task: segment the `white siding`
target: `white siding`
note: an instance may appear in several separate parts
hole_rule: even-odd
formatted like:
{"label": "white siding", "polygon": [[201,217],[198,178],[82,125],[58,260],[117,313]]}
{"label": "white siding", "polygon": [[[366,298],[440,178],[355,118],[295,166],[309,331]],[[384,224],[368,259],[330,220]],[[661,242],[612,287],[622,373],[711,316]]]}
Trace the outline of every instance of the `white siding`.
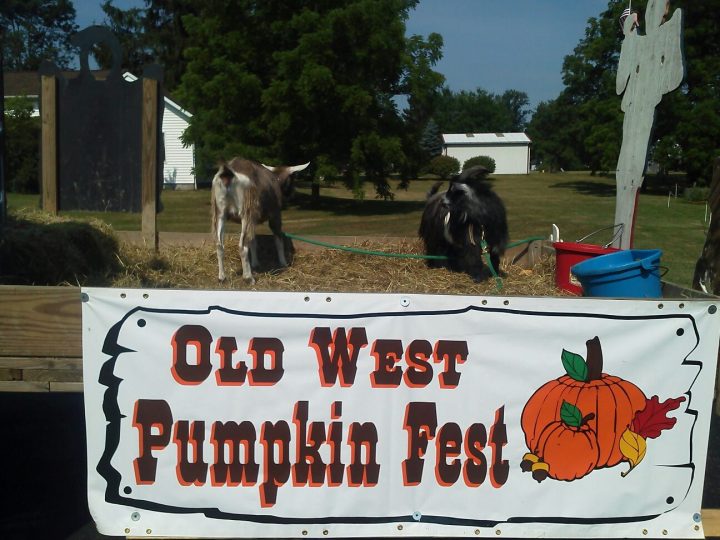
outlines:
{"label": "white siding", "polygon": [[516,134],[509,133],[507,134],[443,134],[443,154],[457,158],[462,168],[465,161],[476,156],[489,156],[495,160],[496,167],[495,174],[529,174],[530,141],[525,134],[520,133]]}
{"label": "white siding", "polygon": [[183,147],[180,137],[189,124],[186,114],[166,99],[162,125],[165,150],[165,161],[163,167],[164,186],[171,188],[192,189],[196,187],[193,171],[194,163],[194,146]]}
{"label": "white siding", "polygon": [[[184,147],[180,139],[181,135],[188,126],[192,115],[166,96],[165,95],[162,128],[164,147],[164,154],[163,175],[164,187],[172,189],[196,189],[196,182],[193,171],[194,165],[194,145]],[[123,78],[128,81],[133,82],[139,79],[130,72],[123,72]]]}

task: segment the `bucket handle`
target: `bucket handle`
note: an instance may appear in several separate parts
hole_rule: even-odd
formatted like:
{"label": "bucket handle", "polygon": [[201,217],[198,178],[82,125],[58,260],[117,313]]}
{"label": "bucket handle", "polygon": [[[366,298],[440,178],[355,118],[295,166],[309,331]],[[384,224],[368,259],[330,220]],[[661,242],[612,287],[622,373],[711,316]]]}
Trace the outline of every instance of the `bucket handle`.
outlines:
{"label": "bucket handle", "polygon": [[604,249],[608,247],[617,239],[621,236],[624,229],[624,224],[620,223],[604,227],[596,230],[577,240],[576,242],[579,243],[596,234],[603,231],[611,229],[616,229],[609,243],[603,245]]}

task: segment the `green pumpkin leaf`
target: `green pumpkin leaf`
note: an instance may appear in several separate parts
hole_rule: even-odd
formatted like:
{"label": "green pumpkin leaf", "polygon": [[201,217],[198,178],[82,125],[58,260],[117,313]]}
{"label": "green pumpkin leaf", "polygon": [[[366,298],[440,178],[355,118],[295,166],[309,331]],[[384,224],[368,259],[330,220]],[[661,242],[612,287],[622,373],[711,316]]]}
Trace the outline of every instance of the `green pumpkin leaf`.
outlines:
{"label": "green pumpkin leaf", "polygon": [[561,357],[563,365],[568,375],[576,381],[585,382],[588,380],[588,368],[586,363],[582,356],[563,349]]}
{"label": "green pumpkin leaf", "polygon": [[569,426],[574,427],[580,427],[583,423],[583,419],[581,411],[575,406],[565,401],[563,401],[560,412],[560,418],[562,422]]}

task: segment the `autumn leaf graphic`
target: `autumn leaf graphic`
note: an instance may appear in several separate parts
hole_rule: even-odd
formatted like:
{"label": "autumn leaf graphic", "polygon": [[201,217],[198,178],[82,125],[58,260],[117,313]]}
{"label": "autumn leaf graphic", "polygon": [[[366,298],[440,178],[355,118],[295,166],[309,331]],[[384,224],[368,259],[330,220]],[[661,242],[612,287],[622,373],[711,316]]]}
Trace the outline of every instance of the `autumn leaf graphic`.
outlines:
{"label": "autumn leaf graphic", "polygon": [[620,474],[624,477],[640,463],[645,456],[647,447],[647,438],[658,438],[664,430],[671,429],[676,423],[678,419],[667,417],[669,412],[678,408],[686,397],[672,398],[660,403],[658,395],[647,400],[645,408],[636,414],[629,428],[625,430],[619,443],[619,447],[621,452],[630,465],[629,470]]}

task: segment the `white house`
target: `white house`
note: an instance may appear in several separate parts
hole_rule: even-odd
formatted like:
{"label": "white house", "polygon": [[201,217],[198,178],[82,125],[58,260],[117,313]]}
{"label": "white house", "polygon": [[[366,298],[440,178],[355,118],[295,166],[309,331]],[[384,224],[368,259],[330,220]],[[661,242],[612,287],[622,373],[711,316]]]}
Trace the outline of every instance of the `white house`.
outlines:
{"label": "white house", "polygon": [[[197,187],[196,178],[194,173],[195,157],[194,144],[186,147],[182,144],[180,137],[189,124],[192,114],[168,97],[164,95],[164,107],[162,125],[165,159],[163,169],[164,186],[168,189],[193,189]],[[40,78],[37,72],[4,72],[5,97],[26,97],[32,99],[35,107],[34,115],[39,115],[39,100]],[[133,82],[139,79],[130,72],[124,72],[123,77],[126,81]],[[104,79],[108,71],[93,71],[93,76],[97,79]],[[65,77],[70,78],[76,76],[78,72],[64,72]]]}
{"label": "white house", "polygon": [[458,159],[461,167],[466,160],[478,156],[488,156],[494,159],[496,165],[495,174],[528,174],[530,170],[530,140],[525,133],[467,133],[465,134],[443,134],[443,154]]}
{"label": "white house", "polygon": [[[165,95],[164,100],[164,107],[162,123],[162,130],[164,145],[164,155],[165,159],[163,168],[164,188],[169,189],[196,189],[197,185],[194,172],[195,158],[194,145],[185,147],[181,140],[182,134],[189,125],[192,114]],[[131,83],[139,79],[129,72],[123,72],[123,78]]]}

